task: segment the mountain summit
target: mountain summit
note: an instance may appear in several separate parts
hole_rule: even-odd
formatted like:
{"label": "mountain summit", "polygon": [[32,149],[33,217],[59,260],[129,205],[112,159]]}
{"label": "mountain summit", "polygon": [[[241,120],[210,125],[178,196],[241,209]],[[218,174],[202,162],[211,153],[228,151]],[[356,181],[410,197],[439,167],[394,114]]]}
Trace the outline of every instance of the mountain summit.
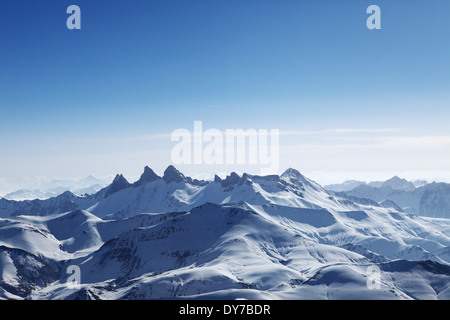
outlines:
{"label": "mountain summit", "polygon": [[169,165],[164,172],[163,179],[165,182],[169,183],[173,182],[177,183],[185,181],[185,176],[172,165]]}
{"label": "mountain summit", "polygon": [[322,190],[322,187],[318,184],[302,175],[298,170],[292,168],[288,168],[280,177],[280,178],[293,184],[296,184],[302,187],[302,188],[307,187],[313,188],[315,190]]}
{"label": "mountain summit", "polygon": [[147,166],[145,166],[144,171],[139,180],[134,183],[133,182],[133,186],[140,186],[147,183],[160,179],[162,178],[156,174],[152,169]]}
{"label": "mountain summit", "polygon": [[407,179],[399,178],[398,176],[394,176],[394,177],[384,182],[381,186],[381,188],[387,188],[385,187],[391,188],[396,190],[411,191],[415,190],[416,189],[415,185],[411,182],[406,180]]}
{"label": "mountain summit", "polygon": [[128,188],[131,184],[126,180],[122,174],[117,174],[110,186],[108,187],[105,193],[105,197],[106,197],[123,189]]}

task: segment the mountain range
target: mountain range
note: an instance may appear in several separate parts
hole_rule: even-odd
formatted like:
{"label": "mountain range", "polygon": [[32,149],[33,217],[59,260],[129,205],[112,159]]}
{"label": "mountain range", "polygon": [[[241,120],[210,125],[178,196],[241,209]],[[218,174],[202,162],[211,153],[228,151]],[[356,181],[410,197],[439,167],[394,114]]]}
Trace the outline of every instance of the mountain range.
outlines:
{"label": "mountain range", "polygon": [[360,198],[369,199],[381,204],[386,202],[395,207],[399,210],[417,215],[440,218],[450,218],[450,184],[444,183],[428,183],[420,180],[411,182],[396,176],[384,182],[376,182],[368,183],[357,181],[348,181],[340,184],[325,186],[325,189],[336,192],[342,196],[352,198]]}
{"label": "mountain range", "polygon": [[[170,165],[161,177],[147,166],[139,180],[132,183],[119,173],[110,184],[92,195],[76,195],[70,192],[45,200],[12,201],[0,199],[0,298],[9,299],[295,299],[450,299],[450,220],[418,216],[404,211],[395,201],[377,201],[340,192],[328,191],[296,170],[288,169],[281,175],[262,176],[232,173],[223,179],[217,176],[211,181],[196,180],[186,176]],[[71,265],[80,269],[80,284],[75,288],[67,285]]]}
{"label": "mountain range", "polygon": [[377,188],[391,188],[397,190],[412,191],[419,187],[426,185],[428,182],[424,180],[416,180],[412,182],[397,176],[392,177],[392,178],[385,181],[374,181],[367,183],[363,181],[353,180],[348,180],[344,182],[339,184],[333,184],[323,186],[327,190],[339,192],[344,191],[349,191],[353,189],[363,185],[372,187]]}
{"label": "mountain range", "polygon": [[112,179],[108,178],[98,178],[91,175],[79,180],[61,179],[55,179],[51,180],[42,178],[31,179],[27,180],[23,179],[16,179],[7,181],[3,179],[0,182],[0,190],[6,200],[18,200],[16,201],[27,200],[40,199],[42,200],[57,196],[66,191],[70,191],[76,194],[94,194],[106,186],[109,185]]}

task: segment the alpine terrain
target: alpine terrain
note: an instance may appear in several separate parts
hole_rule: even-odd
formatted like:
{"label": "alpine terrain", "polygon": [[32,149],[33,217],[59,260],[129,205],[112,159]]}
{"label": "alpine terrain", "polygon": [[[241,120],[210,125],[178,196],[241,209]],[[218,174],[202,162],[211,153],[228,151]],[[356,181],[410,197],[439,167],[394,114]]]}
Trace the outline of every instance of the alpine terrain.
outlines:
{"label": "alpine terrain", "polygon": [[[340,184],[325,186],[325,189],[336,192],[341,196],[348,197],[370,199],[382,205],[388,203],[399,210],[418,215],[439,218],[450,218],[450,184],[439,182],[428,183],[425,181],[417,181],[411,182],[398,177],[394,177],[384,182],[372,182],[367,184],[363,182],[349,181]],[[345,192],[345,194],[340,193],[338,192]]]}
{"label": "alpine terrain", "polygon": [[[396,190],[404,196],[420,191],[422,199],[417,207],[420,212],[405,209],[405,204],[396,198],[367,196],[365,192],[328,191],[293,168],[280,175],[259,176],[233,173],[223,179],[217,176],[211,181],[196,180],[186,176],[170,165],[161,177],[147,166],[139,180],[130,183],[123,175],[117,175],[111,184],[93,194],[78,195],[67,191],[53,198],[19,201],[0,199],[0,298],[7,299],[450,299],[450,221],[438,207],[429,205],[438,196],[429,194],[434,189],[446,193],[444,186],[429,184],[419,188],[396,179],[378,188],[356,183],[356,188],[373,188],[379,190]],[[428,209],[432,210],[427,217],[418,216]]]}

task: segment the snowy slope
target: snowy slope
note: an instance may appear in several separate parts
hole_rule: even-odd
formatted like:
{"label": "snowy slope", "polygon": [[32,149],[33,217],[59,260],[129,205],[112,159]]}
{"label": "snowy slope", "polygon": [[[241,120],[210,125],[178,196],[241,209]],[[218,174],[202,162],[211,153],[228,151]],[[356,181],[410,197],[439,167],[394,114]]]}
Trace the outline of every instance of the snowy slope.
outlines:
{"label": "snowy slope", "polygon": [[[69,261],[81,267],[82,283],[80,290],[69,289],[62,280],[33,293],[32,297],[38,299],[56,299],[95,298],[102,299],[209,298],[284,299],[450,299],[447,288],[450,283],[450,267],[444,262],[434,262],[427,260],[388,259],[384,261],[377,260],[377,251],[387,255],[403,254],[393,247],[412,248],[424,240],[423,245],[431,249],[441,245],[418,237],[413,242],[410,238],[414,232],[426,232],[428,228],[418,224],[402,234],[397,234],[401,226],[390,226],[388,221],[382,221],[383,212],[371,217],[364,217],[363,213],[341,214],[311,209],[296,209],[299,217],[294,220],[296,213],[271,204],[263,210],[251,210],[249,204],[233,205],[219,205],[208,203],[187,212],[171,214],[164,219],[165,214],[144,214],[115,222],[114,230],[122,229],[122,233],[105,242],[101,248],[88,255]],[[368,269],[371,265],[381,269],[380,290],[370,290],[367,286]],[[344,225],[350,219],[360,222],[365,219],[372,219],[373,229],[368,231],[355,227],[350,235],[350,224]],[[434,240],[449,244],[449,238],[437,232]],[[389,247],[381,240],[394,236]],[[361,250],[364,246],[373,250],[371,255]],[[347,237],[357,241],[350,248]],[[102,228],[108,229],[108,224],[102,224]],[[320,217],[313,217],[316,212]]]}
{"label": "snowy slope", "polygon": [[[0,211],[5,218],[0,218],[0,299],[167,299],[171,298],[252,299],[450,299],[450,222],[446,219],[423,218],[397,210],[395,204],[351,197],[328,191],[291,168],[279,176],[230,175],[224,179],[217,177],[212,181],[197,181],[185,176],[170,165],[161,178],[147,167],[138,181],[131,183],[118,174],[112,184],[91,196],[78,196],[68,192],[52,199],[18,202],[0,199]],[[81,269],[81,285],[76,290],[67,286],[67,266],[76,265]],[[379,289],[371,290],[366,283],[373,267],[381,272]]]}

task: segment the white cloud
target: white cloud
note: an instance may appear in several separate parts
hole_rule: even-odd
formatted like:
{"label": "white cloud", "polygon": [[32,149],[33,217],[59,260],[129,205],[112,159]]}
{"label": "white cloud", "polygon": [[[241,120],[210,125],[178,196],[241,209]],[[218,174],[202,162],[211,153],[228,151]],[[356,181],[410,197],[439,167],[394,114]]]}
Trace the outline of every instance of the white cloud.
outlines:
{"label": "white cloud", "polygon": [[330,128],[332,129],[310,130],[303,131],[299,130],[281,130],[279,135],[290,136],[315,135],[334,134],[359,134],[382,133],[395,133],[400,132],[406,130],[402,128]]}

